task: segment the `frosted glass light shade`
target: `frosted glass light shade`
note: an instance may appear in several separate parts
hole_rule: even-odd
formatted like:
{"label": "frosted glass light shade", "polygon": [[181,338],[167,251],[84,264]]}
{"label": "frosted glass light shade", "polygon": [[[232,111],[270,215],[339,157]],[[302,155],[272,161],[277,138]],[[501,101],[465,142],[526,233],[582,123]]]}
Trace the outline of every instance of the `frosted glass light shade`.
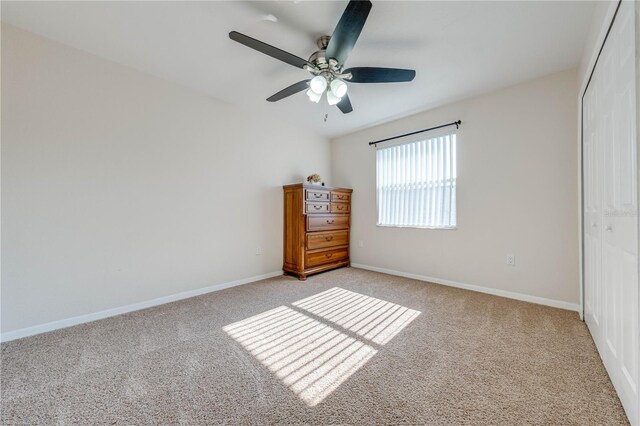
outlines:
{"label": "frosted glass light shade", "polygon": [[312,78],[310,82],[310,89],[315,93],[321,95],[325,90],[327,86],[327,81],[324,77],[319,75]]}
{"label": "frosted glass light shade", "polygon": [[319,93],[319,94],[315,92],[311,89],[308,89],[306,93],[309,98],[312,102],[318,103],[320,100],[322,96],[322,93]]}
{"label": "frosted glass light shade", "polygon": [[332,93],[339,98],[342,98],[347,92],[347,86],[345,82],[339,79],[335,79],[330,83],[330,88]]}
{"label": "frosted glass light shade", "polygon": [[327,101],[329,105],[335,105],[341,101],[341,98],[334,95],[332,91],[327,91]]}

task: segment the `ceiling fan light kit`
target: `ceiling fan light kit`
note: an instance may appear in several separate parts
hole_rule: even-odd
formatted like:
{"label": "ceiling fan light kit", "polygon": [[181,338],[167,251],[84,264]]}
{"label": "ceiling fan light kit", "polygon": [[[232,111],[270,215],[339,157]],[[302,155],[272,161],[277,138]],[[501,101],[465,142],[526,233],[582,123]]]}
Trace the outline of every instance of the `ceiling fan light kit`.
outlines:
{"label": "ceiling fan light kit", "polygon": [[326,90],[327,96],[327,101],[329,105],[335,105],[346,95],[347,89],[347,85],[341,80],[333,76],[328,76],[332,79],[329,85],[327,82],[327,78],[322,75],[318,75],[311,79],[309,85],[310,89],[307,91],[307,95],[312,102],[318,103],[322,95]]}
{"label": "ceiling fan light kit", "polygon": [[312,102],[318,103],[326,91],[328,105],[336,105],[345,114],[354,111],[347,93],[347,82],[354,83],[383,83],[406,82],[412,81],[416,74],[414,70],[389,68],[369,67],[359,67],[343,70],[345,61],[353,48],[364,26],[372,6],[370,0],[351,0],[345,9],[332,35],[320,37],[317,41],[318,50],[311,55],[308,61],[275,47],[235,31],[229,32],[229,37],[235,41],[288,64],[306,70],[314,76],[310,79],[299,81],[266,99],[270,102],[275,102],[302,91],[306,89],[306,94]]}

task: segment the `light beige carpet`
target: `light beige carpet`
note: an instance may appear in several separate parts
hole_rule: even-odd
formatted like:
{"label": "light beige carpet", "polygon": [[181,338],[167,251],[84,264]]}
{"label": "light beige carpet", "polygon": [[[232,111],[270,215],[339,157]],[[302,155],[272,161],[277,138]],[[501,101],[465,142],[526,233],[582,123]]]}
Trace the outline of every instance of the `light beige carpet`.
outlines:
{"label": "light beige carpet", "polygon": [[113,318],[3,344],[1,362],[1,419],[4,424],[362,424],[626,424],[626,418],[586,328],[575,313],[351,268],[346,268],[311,277],[304,283],[290,277],[275,278]]}

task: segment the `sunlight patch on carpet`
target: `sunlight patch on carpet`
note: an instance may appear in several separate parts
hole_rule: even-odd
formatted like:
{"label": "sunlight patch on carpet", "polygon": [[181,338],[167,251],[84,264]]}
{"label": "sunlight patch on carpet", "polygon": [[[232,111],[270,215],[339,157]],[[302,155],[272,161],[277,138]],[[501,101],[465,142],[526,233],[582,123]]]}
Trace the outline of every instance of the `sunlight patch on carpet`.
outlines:
{"label": "sunlight patch on carpet", "polygon": [[[387,343],[420,314],[420,312],[398,305],[336,287],[308,298],[292,303],[293,308],[282,306],[225,326],[223,330],[240,344],[280,379],[309,406],[315,406],[336,389],[379,351],[373,346],[380,346]],[[325,324],[318,319],[326,320],[339,327]]]}
{"label": "sunlight patch on carpet", "polygon": [[309,317],[285,307],[281,307],[224,327],[224,331],[240,343],[262,363],[288,386],[309,406],[314,406],[320,402],[372,357],[377,350]]}
{"label": "sunlight patch on carpet", "polygon": [[388,342],[418,316],[420,312],[403,306],[336,287],[292,304],[297,307],[323,318],[378,344],[383,345]]}

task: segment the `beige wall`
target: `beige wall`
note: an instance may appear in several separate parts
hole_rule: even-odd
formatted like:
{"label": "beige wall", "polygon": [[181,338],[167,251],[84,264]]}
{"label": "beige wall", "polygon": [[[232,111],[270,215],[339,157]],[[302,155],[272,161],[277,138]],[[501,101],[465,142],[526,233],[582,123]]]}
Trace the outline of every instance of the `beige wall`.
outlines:
{"label": "beige wall", "polygon": [[[2,332],[5,332],[248,277],[281,270],[282,246],[282,184],[296,182],[314,171],[329,178],[330,142],[291,126],[250,115],[201,94],[11,27],[2,25]],[[256,246],[262,246],[265,254],[256,257]]]}
{"label": "beige wall", "polygon": [[[332,174],[335,184],[354,188],[351,262],[387,269],[575,304],[579,303],[577,147],[577,70],[570,70],[402,119],[336,139],[332,143]],[[384,228],[376,226],[375,151],[366,142],[457,120],[464,122],[458,133],[458,230],[444,230]],[[505,257],[511,253],[516,255],[516,266],[507,266]]]}

